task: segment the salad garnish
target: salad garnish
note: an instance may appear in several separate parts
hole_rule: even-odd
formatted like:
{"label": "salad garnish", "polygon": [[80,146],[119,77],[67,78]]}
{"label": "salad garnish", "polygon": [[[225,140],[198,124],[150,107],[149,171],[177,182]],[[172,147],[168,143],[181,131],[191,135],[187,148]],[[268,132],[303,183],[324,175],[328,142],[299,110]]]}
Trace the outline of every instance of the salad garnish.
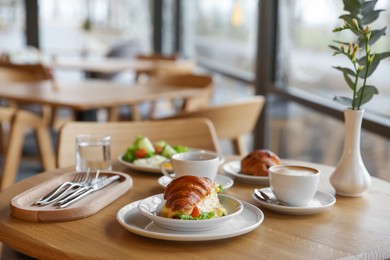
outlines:
{"label": "salad garnish", "polygon": [[172,146],[165,141],[164,140],[160,140],[154,143],[151,142],[149,138],[142,135],[137,135],[132,145],[128,147],[125,153],[122,157],[123,160],[129,162],[133,163],[136,159],[144,159],[153,157],[157,155],[162,156],[168,159],[170,159],[173,154],[185,152],[189,151],[189,148],[187,146],[179,145]]}

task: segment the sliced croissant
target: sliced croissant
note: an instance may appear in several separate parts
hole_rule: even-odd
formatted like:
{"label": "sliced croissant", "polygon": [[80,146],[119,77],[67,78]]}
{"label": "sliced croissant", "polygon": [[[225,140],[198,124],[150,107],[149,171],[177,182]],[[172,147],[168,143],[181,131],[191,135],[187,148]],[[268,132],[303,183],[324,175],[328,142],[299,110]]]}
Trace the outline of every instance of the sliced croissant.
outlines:
{"label": "sliced croissant", "polygon": [[169,218],[176,218],[181,215],[191,216],[195,217],[201,213],[215,211],[215,217],[226,215],[226,210],[221,205],[218,199],[218,193],[217,195],[218,186],[211,180],[205,177],[189,176],[182,176],[172,181],[166,188],[164,194],[164,198],[166,202],[162,209],[161,216]]}

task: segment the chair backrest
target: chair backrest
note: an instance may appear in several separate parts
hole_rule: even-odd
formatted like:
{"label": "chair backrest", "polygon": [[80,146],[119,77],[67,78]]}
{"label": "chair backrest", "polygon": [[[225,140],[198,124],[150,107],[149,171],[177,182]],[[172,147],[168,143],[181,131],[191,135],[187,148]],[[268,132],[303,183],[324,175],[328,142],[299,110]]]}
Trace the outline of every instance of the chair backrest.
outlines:
{"label": "chair backrest", "polygon": [[87,122],[73,122],[65,123],[59,132],[57,155],[57,167],[65,167],[75,165],[75,137],[79,134],[107,134],[111,136],[111,156],[112,160],[116,160],[116,158],[126,151],[128,147],[132,145],[134,140],[137,135],[142,135],[146,136],[152,141],[164,140],[174,145],[176,144],[185,145],[189,147],[196,148],[205,149],[213,151],[220,152],[218,141],[213,125],[208,119],[183,119],[163,121],[147,121],[125,122],[109,122],[105,123]]}
{"label": "chair backrest", "polygon": [[226,104],[216,105],[196,111],[179,113],[169,118],[169,119],[188,118],[207,118],[211,120],[215,127],[219,139],[227,139],[232,140],[234,147],[234,152],[242,156],[247,154],[247,149],[245,144],[245,140],[242,139],[245,134],[249,134],[254,128],[261,112],[265,102],[265,98],[262,96],[255,96],[246,99]]}
{"label": "chair backrest", "polygon": [[[17,64],[5,62],[0,62],[0,85],[4,83],[32,82],[46,80],[50,80],[53,90],[58,91],[59,87],[57,83],[54,79],[53,75],[50,70],[43,65],[39,63],[33,64]],[[46,123],[51,123],[53,114],[51,106],[47,105],[39,105],[40,112]],[[22,104],[28,104],[20,101],[18,103],[10,101],[7,103],[11,106],[18,107]],[[30,111],[31,107],[26,107],[24,108]]]}
{"label": "chair backrest", "polygon": [[[160,62],[166,61],[171,62],[176,60],[178,56],[174,55],[166,55],[159,53],[153,53],[151,54],[141,54],[137,56],[137,59],[143,61],[152,61],[157,63]],[[139,82],[142,75],[146,75],[148,80],[155,77],[158,73],[159,69],[160,70],[158,65],[156,65],[154,69],[151,70],[147,69],[148,70],[140,69],[136,70],[135,79],[136,82]]]}
{"label": "chair backrest", "polygon": [[162,60],[169,61],[173,61],[177,59],[177,56],[175,55],[166,55],[159,53],[153,53],[151,54],[141,54],[137,55],[137,59],[142,60],[159,61],[164,61]]}
{"label": "chair backrest", "polygon": [[187,86],[205,89],[204,90],[201,95],[192,97],[185,100],[183,104],[182,111],[188,112],[193,111],[199,110],[201,108],[208,107],[213,93],[214,86],[212,77],[208,75],[192,74],[185,74],[181,75],[174,75],[166,76],[154,79],[149,84],[162,85],[166,85],[180,87]]}
{"label": "chair backrest", "polygon": [[0,83],[9,82],[22,82],[31,81],[52,80],[53,78],[51,72],[45,67],[41,64],[16,64],[4,62],[0,62]]}
{"label": "chair backrest", "polygon": [[178,61],[174,62],[170,61],[160,61],[156,63],[153,76],[156,78],[160,78],[169,76],[182,75],[190,74],[194,72],[196,66],[193,60],[181,60],[183,61]]}

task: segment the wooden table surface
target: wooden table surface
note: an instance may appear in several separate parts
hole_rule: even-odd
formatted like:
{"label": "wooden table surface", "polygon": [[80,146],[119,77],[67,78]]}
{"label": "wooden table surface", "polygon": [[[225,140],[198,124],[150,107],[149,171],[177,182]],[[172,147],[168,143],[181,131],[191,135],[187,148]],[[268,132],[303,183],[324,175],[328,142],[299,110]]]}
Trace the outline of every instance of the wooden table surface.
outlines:
{"label": "wooden table surface", "polygon": [[182,87],[158,86],[146,84],[140,85],[117,83],[104,80],[80,80],[82,81],[72,82],[61,81],[57,82],[58,88],[54,88],[52,82],[48,81],[42,81],[34,83],[22,83],[14,84],[0,83],[0,98],[4,98],[18,102],[30,102],[55,106],[66,107],[76,110],[86,110],[104,108],[117,107],[123,105],[136,104],[140,102],[156,100],[162,98],[186,98],[199,95],[204,91],[200,88]]}
{"label": "wooden table surface", "polygon": [[[332,259],[346,257],[352,259],[384,259],[390,257],[390,183],[374,178],[372,187],[365,196],[358,198],[349,198],[337,196],[337,203],[325,211],[314,215],[298,216],[279,214],[263,208],[265,218],[263,223],[254,231],[237,237],[212,241],[184,242],[158,240],[134,234],[123,228],[116,220],[118,210],[130,203],[152,195],[162,193],[163,189],[157,182],[159,174],[135,172],[115,163],[114,169],[128,173],[133,179],[133,187],[123,196],[96,214],[87,218],[74,221],[51,223],[38,223],[23,221],[10,216],[9,202],[13,197],[34,186],[59,174],[69,171],[71,169],[62,169],[37,175],[17,183],[4,191],[0,195],[0,240],[11,247],[35,258],[47,259],[166,259],[174,257],[178,259]],[[233,187],[223,192],[255,205],[255,200],[251,197],[253,189],[262,186],[258,185],[242,184],[236,181]],[[322,172],[320,190],[333,192],[328,179],[334,167],[315,164]]]}
{"label": "wooden table surface", "polygon": [[164,64],[171,66],[182,66],[180,65],[185,64],[190,60],[159,61],[144,60],[107,57],[62,57],[60,58],[56,58],[49,61],[45,62],[45,65],[54,69],[71,70],[79,70],[91,72],[104,73],[116,73],[126,71],[135,71],[139,70],[146,71],[150,71],[154,69],[157,65],[157,63],[161,65]]}

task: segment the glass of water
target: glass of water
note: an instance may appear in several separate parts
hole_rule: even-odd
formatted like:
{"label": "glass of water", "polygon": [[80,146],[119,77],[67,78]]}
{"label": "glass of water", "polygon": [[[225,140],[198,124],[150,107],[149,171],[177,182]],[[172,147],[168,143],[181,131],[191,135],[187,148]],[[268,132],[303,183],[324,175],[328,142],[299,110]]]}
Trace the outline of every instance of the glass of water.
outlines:
{"label": "glass of water", "polygon": [[111,159],[110,144],[111,138],[109,135],[99,134],[85,134],[81,135],[76,135],[76,171],[78,172],[87,171],[88,169],[92,171],[101,170],[111,170]]}

